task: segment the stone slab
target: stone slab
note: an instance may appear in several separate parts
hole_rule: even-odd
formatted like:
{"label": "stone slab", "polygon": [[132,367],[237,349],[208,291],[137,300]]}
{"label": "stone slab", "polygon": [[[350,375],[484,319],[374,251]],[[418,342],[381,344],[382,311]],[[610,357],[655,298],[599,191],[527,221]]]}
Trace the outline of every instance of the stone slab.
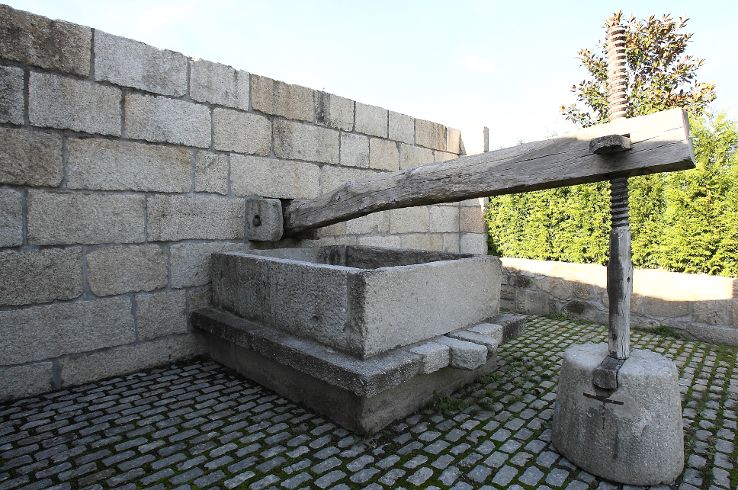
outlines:
{"label": "stone slab", "polygon": [[0,358],[6,364],[24,363],[49,359],[66,354],[84,352],[133,342],[136,338],[130,298],[120,296],[86,301],[65,302],[13,310],[0,311],[0,322],[2,333],[0,337]]}
{"label": "stone slab", "polygon": [[62,147],[62,139],[59,135],[38,131],[31,131],[24,129],[8,128],[0,127],[0,139],[3,143],[0,147],[0,182],[9,184],[37,186],[57,186],[61,183],[63,176]]}
{"label": "stone slab", "polygon": [[320,183],[320,168],[314,164],[269,158],[232,154],[231,158],[231,187],[234,194],[240,196],[257,196],[270,198],[291,199],[310,199],[318,196]]}
{"label": "stone slab", "polygon": [[473,370],[485,364],[488,356],[488,348],[484,345],[446,336],[442,336],[435,340],[438,342],[447,345],[450,349],[451,356],[450,365],[455,368]]}
{"label": "stone slab", "polygon": [[63,193],[31,190],[28,195],[28,243],[43,245],[52,244],[90,244],[143,242],[145,238],[144,227],[144,195]]}
{"label": "stone slab", "polygon": [[314,121],[315,110],[314,91],[308,88],[278,81],[265,77],[251,74],[251,103],[254,110],[291,119],[301,120],[310,122]]}
{"label": "stone slab", "polygon": [[134,139],[141,139],[153,142],[165,142],[203,148],[208,148],[211,143],[211,117],[209,108],[204,105],[182,100],[132,93],[125,96],[125,118],[127,137]]}
{"label": "stone slab", "polygon": [[24,123],[24,96],[23,92],[24,86],[24,71],[20,68],[5,66],[0,66],[0,122],[20,125]]}
{"label": "stone slab", "polygon": [[494,337],[477,332],[468,330],[458,330],[453,332],[449,332],[446,336],[452,338],[481,345],[487,348],[487,356],[491,355],[496,352],[500,344]]}
{"label": "stone slab", "polygon": [[74,189],[147,191],[162,192],[190,192],[192,185],[192,150],[188,148],[148,144],[135,142],[95,138],[70,138],[68,142],[68,164],[67,187]]}
{"label": "stone slab", "polygon": [[188,329],[186,314],[186,290],[181,289],[175,290],[137,294],[135,298],[136,306],[136,316],[139,339],[146,340],[176,334],[186,333]]}
{"label": "stone slab", "polygon": [[104,296],[141,291],[150,291],[164,287],[167,283],[167,265],[168,259],[166,250],[155,244],[129,245],[115,246],[96,248],[86,254],[89,289],[97,296]]}
{"label": "stone slab", "polygon": [[412,346],[408,348],[409,351],[422,357],[422,362],[420,372],[424,374],[429,374],[444,368],[450,364],[450,346],[440,343],[431,341]]}
{"label": "stone slab", "polygon": [[141,42],[110,34],[96,29],[94,38],[95,58],[95,79],[108,81],[121,86],[131,87],[158,94],[177,96],[184,95],[187,91],[187,76],[188,62],[186,57],[180,53],[159,49]]}
{"label": "stone slab", "polygon": [[316,92],[316,123],[345,131],[352,131],[354,123],[354,101],[349,99],[325,92]]}
{"label": "stone slab", "polygon": [[374,433],[393,421],[414,411],[428,403],[437,395],[449,394],[456,389],[495,369],[496,357],[491,358],[473,371],[445,366],[430,373],[423,373],[423,355],[400,349],[391,353],[364,360],[336,352],[318,343],[285,334],[224,312],[209,308],[193,312],[192,325],[205,339],[210,356],[217,361],[295,401],[301,402],[319,413],[324,414],[350,430],[362,433]]}
{"label": "stone slab", "polygon": [[11,400],[50,391],[52,388],[52,362],[39,362],[36,363],[12,366],[6,366],[0,367],[0,401]]}
{"label": "stone slab", "polygon": [[240,199],[230,199],[226,197],[214,195],[197,194],[195,195],[151,195],[147,197],[147,216],[148,222],[147,231],[148,239],[154,241],[174,241],[190,239],[221,239],[230,240],[244,238],[244,201]]}
{"label": "stone slab", "polygon": [[261,115],[241,112],[236,110],[221,108],[215,108],[213,112],[213,144],[215,149],[264,156],[269,154],[272,140],[272,129],[271,122],[265,117]]}
{"label": "stone slab", "polygon": [[559,388],[554,411],[552,440],[557,450],[582,469],[606,479],[626,484],[647,486],[673,483],[684,469],[684,447],[678,372],[673,362],[660,355],[650,351],[634,349],[618,373],[618,388],[613,392],[597,392],[592,384],[592,374],[608,354],[607,343],[574,345],[565,351],[559,380]]}
{"label": "stone slab", "polygon": [[73,130],[81,132],[117,136],[121,136],[121,90],[115,87],[103,85],[88,81],[46,73],[31,72],[29,86],[29,117],[31,125]]}
{"label": "stone slab", "polygon": [[2,277],[0,281],[0,305],[7,306],[14,306],[70,299],[76,298],[82,294],[82,256],[81,247],[71,247],[69,248],[48,248],[41,250],[27,251],[5,250],[0,252],[0,269]]}
{"label": "stone slab", "polygon": [[195,59],[190,62],[190,95],[194,100],[247,110],[249,109],[249,73],[241,70],[237,70],[229,66],[200,59]]}
{"label": "stone slab", "polygon": [[92,30],[88,27],[57,20],[53,20],[0,4],[0,51],[2,58],[54,70],[86,76],[90,73],[91,44]]}

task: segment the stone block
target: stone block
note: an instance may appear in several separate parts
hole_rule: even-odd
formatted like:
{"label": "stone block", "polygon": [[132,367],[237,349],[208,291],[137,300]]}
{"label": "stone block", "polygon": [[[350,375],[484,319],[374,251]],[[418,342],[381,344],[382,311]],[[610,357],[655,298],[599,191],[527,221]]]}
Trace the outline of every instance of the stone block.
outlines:
{"label": "stone block", "polygon": [[52,379],[52,362],[39,362],[39,363],[11,366],[6,366],[0,367],[0,401],[7,401],[47,392],[53,390]]}
{"label": "stone block", "polygon": [[198,150],[195,156],[195,192],[210,192],[224,195],[228,193],[229,165],[229,158],[227,154],[209,152]]}
{"label": "stone block", "polygon": [[189,239],[242,239],[244,235],[244,201],[240,199],[230,199],[225,197],[212,195],[151,195],[147,197],[148,241],[175,241]]}
{"label": "stone block", "polygon": [[574,344],[564,352],[552,424],[552,441],[557,451],[584,470],[605,479],[630,485],[649,486],[672,483],[682,472],[684,465],[684,438],[678,370],[672,361],[651,351],[635,349],[617,373],[618,389],[605,395],[610,402],[605,410],[600,397],[584,395],[604,395],[593,391],[592,374],[608,353],[607,344]]}
{"label": "stone block", "polygon": [[466,253],[486,255],[488,252],[488,238],[486,234],[462,233],[460,236],[460,253]]}
{"label": "stone block", "polygon": [[388,110],[379,107],[356,102],[355,113],[355,132],[386,138],[388,135]]}
{"label": "stone block", "polygon": [[245,251],[250,248],[248,243],[236,242],[185,242],[170,245],[170,261],[171,287],[178,288],[204,285],[210,283],[210,262],[212,254],[234,251]]}
{"label": "stone block", "polygon": [[489,202],[489,198],[474,198],[462,201],[459,204],[463,207],[473,207],[482,208],[486,207],[487,203]]}
{"label": "stone block", "polygon": [[458,233],[443,233],[442,236],[442,251],[446,252],[455,253],[460,253],[460,242]]}
{"label": "stone block", "polygon": [[[494,337],[474,331],[468,330],[458,330],[445,335],[448,337],[476,344],[486,347],[488,357],[494,355],[501,344]],[[501,331],[500,329],[500,341],[501,339]]]}
{"label": "stone block", "polygon": [[24,123],[24,74],[21,68],[5,66],[0,66],[0,122],[21,125]]}
{"label": "stone block", "polygon": [[156,145],[128,141],[97,138],[69,138],[68,143],[68,156],[67,187],[72,189],[119,190],[166,192],[187,192],[191,190],[192,182],[192,150],[188,148]]}
{"label": "stone block", "polygon": [[245,196],[256,195],[262,197],[291,199],[314,198],[318,196],[319,192],[320,168],[316,165],[306,163],[259,157],[238,155],[230,156],[231,162],[231,188],[233,193],[239,196]]}
{"label": "stone block", "polygon": [[229,66],[200,59],[195,59],[190,62],[190,95],[192,99],[202,102],[211,103],[245,110],[249,110],[249,73]]}
{"label": "stone block", "polygon": [[339,132],[335,130],[283,120],[276,120],[274,124],[274,152],[276,156],[283,158],[335,164],[339,164]]}
{"label": "stone block", "polygon": [[258,197],[246,198],[245,225],[245,239],[250,241],[277,242],[282,238],[284,231],[284,223],[282,202],[278,199],[269,199]]}
{"label": "stone block", "polygon": [[136,339],[130,299],[126,297],[113,297],[86,301],[66,302],[20,309],[0,311],[0,324],[4,333],[0,338],[0,359],[9,364],[30,362],[48,359],[71,353],[83,352],[132,342]]}
{"label": "stone block", "polygon": [[383,211],[381,212],[373,213],[362,217],[353,219],[346,222],[346,233],[353,234],[385,234],[389,232],[389,211]]}
{"label": "stone block", "polygon": [[313,122],[315,118],[315,104],[313,90],[302,86],[289,84],[265,77],[251,74],[251,105],[254,110],[291,119]]}
{"label": "stone block", "polygon": [[399,147],[400,169],[405,169],[427,164],[434,163],[434,158],[433,151],[427,148],[423,148],[400,143]]}
{"label": "stone block", "polygon": [[316,92],[316,121],[318,124],[346,131],[352,131],[354,124],[354,101],[349,99],[325,92]]}
{"label": "stone block", "polygon": [[457,159],[458,157],[459,156],[453,153],[445,152],[436,150],[436,151],[432,152],[434,153],[434,160],[436,163],[445,162],[451,160]]}
{"label": "stone block", "polygon": [[452,153],[456,155],[464,155],[466,154],[460,130],[452,128],[447,128],[446,151]]}
{"label": "stone block", "polygon": [[429,224],[429,230],[432,232],[459,232],[459,208],[455,206],[429,206],[430,219]]}
{"label": "stone block", "polygon": [[442,234],[430,233],[410,233],[400,235],[401,241],[401,247],[407,249],[413,249],[435,251],[439,251],[443,250],[444,243]]}
{"label": "stone block", "polygon": [[487,234],[487,226],[484,217],[484,209],[479,207],[460,207],[460,231],[463,233],[468,233]]}
{"label": "stone block", "polygon": [[99,194],[61,193],[31,190],[28,196],[28,243],[42,245],[63,244],[137,243],[145,241],[144,222],[145,217],[144,208],[144,195]]}
{"label": "stone block", "polygon": [[11,247],[23,245],[23,207],[22,205],[23,197],[21,193],[12,189],[0,189],[0,247]]}
{"label": "stone block", "polygon": [[90,73],[91,42],[92,33],[90,28],[62,21],[53,20],[9,7],[5,5],[0,5],[0,52],[2,58],[54,70],[86,76]]}
{"label": "stone block", "polygon": [[94,76],[96,80],[108,81],[121,86],[131,87],[158,94],[177,96],[185,95],[187,90],[187,58],[180,53],[159,49],[141,42],[109,34],[96,29],[94,39],[94,46],[95,52],[94,63],[95,67]]}
{"label": "stone block", "polygon": [[371,170],[365,169],[341,167],[329,166],[323,166],[321,170],[321,193],[324,194],[332,191],[344,184],[350,181],[357,181],[377,175],[377,172]]}
{"label": "stone block", "polygon": [[203,287],[198,287],[187,289],[187,299],[188,315],[193,311],[204,308],[208,308],[210,305],[210,289],[207,285]]}
{"label": "stone block", "polygon": [[429,232],[429,211],[427,206],[419,206],[418,207],[395,209],[389,211],[390,215],[390,231],[392,234],[425,232]]}
{"label": "stone block", "polygon": [[363,246],[377,247],[388,248],[401,248],[401,238],[398,236],[391,235],[389,236],[359,236],[357,239],[357,244]]}
{"label": "stone block", "polygon": [[369,167],[370,161],[369,159],[370,155],[369,138],[363,135],[350,133],[341,133],[340,138],[340,161],[341,165],[357,167]]}
{"label": "stone block", "polygon": [[270,151],[272,135],[272,128],[271,123],[266,117],[256,114],[246,113],[230,109],[216,108],[213,111],[213,142],[215,149],[260,155],[268,155]]}
{"label": "stone block", "polygon": [[[647,316],[654,317],[672,318],[685,317],[690,314],[690,301],[671,301],[656,297],[643,296],[639,303],[637,312]],[[607,307],[609,304],[607,291],[603,291],[603,302]]]}
{"label": "stone block", "polygon": [[186,333],[188,330],[186,312],[186,290],[177,290],[137,294],[135,300],[137,306],[136,313],[139,340],[146,340],[173,334]]}
{"label": "stone block", "polygon": [[66,356],[60,360],[62,386],[71,386],[113,376],[167,364],[172,362],[197,356],[201,352],[198,344],[192,335],[178,335],[140,343],[116,347],[102,351]]}
{"label": "stone block", "polygon": [[720,325],[725,326],[730,324],[730,300],[715,300],[711,301],[697,301],[692,303],[692,315],[696,321],[711,325]]}
{"label": "stone block", "polygon": [[73,130],[81,132],[121,136],[121,90],[115,87],[107,86],[84,80],[80,80],[48,73],[31,72],[29,86],[29,117],[31,125]]}
{"label": "stone block", "polygon": [[487,347],[483,345],[453,338],[443,336],[433,340],[450,348],[450,365],[457,368],[471,370],[475,369],[485,364],[487,359],[488,351]]}
{"label": "stone block", "polygon": [[7,128],[0,127],[0,139],[3,143],[0,147],[0,183],[36,186],[57,186],[61,183],[63,176],[62,147],[62,138],[57,135],[23,129]]}
{"label": "stone block", "polygon": [[128,94],[125,98],[125,110],[126,132],[128,137],[134,139],[141,139],[154,142],[165,142],[205,148],[209,147],[211,142],[211,119],[210,112],[207,106],[186,101],[154,96],[138,94]]}
{"label": "stone block", "polygon": [[248,320],[316,341],[352,355],[368,358],[399,346],[410,345],[482,320],[497,313],[500,270],[499,259],[492,257],[461,258],[436,252],[392,251],[347,246],[281,249],[213,255],[211,275],[214,307],[233,312]]}
{"label": "stone block", "polygon": [[503,325],[491,323],[481,323],[470,327],[467,329],[468,331],[491,337],[498,345],[502,345],[504,338],[504,329]]}
{"label": "stone block", "polygon": [[697,339],[706,342],[716,344],[724,344],[738,346],[738,329],[731,326],[723,326],[713,325],[707,326],[688,323],[686,327],[687,332],[688,332]]}
{"label": "stone block", "polygon": [[422,357],[421,370],[421,374],[429,374],[444,368],[450,364],[450,347],[446,344],[435,342],[426,342],[411,347],[407,350]]}
{"label": "stone block", "polygon": [[399,170],[399,152],[396,142],[375,138],[370,138],[370,153],[369,166],[372,168],[391,171]]}
{"label": "stone block", "polygon": [[446,151],[446,127],[440,124],[425,120],[419,119],[415,119],[415,144],[417,145],[436,150]]}
{"label": "stone block", "polygon": [[69,248],[50,248],[32,251],[0,251],[0,271],[2,271],[2,281],[0,281],[0,305],[13,306],[48,302],[56,300],[66,300],[76,298],[82,294],[82,256],[80,246]]}
{"label": "stone block", "polygon": [[113,246],[98,248],[86,254],[88,281],[91,291],[98,296],[106,296],[130,292],[155,290],[167,285],[167,256],[160,246],[152,244],[143,245]]}
{"label": "stone block", "polygon": [[415,143],[415,123],[414,118],[397,112],[389,111],[389,138],[394,140],[412,145]]}

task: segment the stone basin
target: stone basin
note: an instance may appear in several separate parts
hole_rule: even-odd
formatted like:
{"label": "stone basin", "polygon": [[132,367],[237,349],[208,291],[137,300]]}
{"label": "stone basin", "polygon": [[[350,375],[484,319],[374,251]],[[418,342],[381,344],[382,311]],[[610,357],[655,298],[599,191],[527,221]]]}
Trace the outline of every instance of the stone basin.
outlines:
{"label": "stone basin", "polygon": [[366,358],[447,333],[482,321],[498,313],[501,281],[501,266],[498,257],[488,256],[354,246],[326,246],[313,248],[290,248],[213,254],[211,266],[213,306],[264,326],[281,330],[296,336],[313,340],[337,350],[361,358]]}

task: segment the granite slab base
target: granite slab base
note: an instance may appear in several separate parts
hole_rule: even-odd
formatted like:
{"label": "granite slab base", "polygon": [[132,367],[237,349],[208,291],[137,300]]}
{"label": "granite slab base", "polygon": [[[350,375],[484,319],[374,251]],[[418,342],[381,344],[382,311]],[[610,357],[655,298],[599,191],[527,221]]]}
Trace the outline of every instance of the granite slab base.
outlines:
{"label": "granite slab base", "polygon": [[[311,340],[299,338],[286,333],[245,320],[232,314],[211,308],[194,311],[191,318],[192,324],[204,341],[211,358],[250,379],[329,418],[347,429],[362,434],[375,433],[394,421],[410,414],[430,402],[437,395],[449,394],[479,377],[493,371],[497,365],[496,350],[488,350],[486,361],[474,369],[462,369],[449,365],[429,373],[424,373],[424,357],[411,351],[411,346],[364,359],[351,356]],[[504,321],[502,339],[509,338],[522,330],[526,318],[519,315],[501,315],[489,321]]]}

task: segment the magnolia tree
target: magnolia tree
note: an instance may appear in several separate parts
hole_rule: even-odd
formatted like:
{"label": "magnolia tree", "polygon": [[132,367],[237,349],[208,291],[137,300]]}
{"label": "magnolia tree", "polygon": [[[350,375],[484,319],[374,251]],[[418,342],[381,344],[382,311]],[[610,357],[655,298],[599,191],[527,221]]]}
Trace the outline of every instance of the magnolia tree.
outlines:
{"label": "magnolia tree", "polygon": [[[696,74],[705,61],[686,53],[693,34],[684,32],[689,20],[664,15],[645,19],[629,18],[625,23],[629,110],[628,116],[642,115],[681,106],[690,114],[697,166],[694,170],[672,174],[658,174],[630,179],[630,192],[633,262],[635,266],[666,268],[672,270],[738,276],[738,131],[735,124],[723,116],[712,116],[707,107],[716,98],[715,85],[698,81]],[[609,187],[607,182],[524,194],[492,198],[487,213],[491,251],[496,254],[549,260],[603,263],[607,261],[609,222]],[[578,54],[587,78],[571,87],[576,101],[561,108],[563,116],[580,127],[608,121],[606,49],[602,39],[594,49],[581,49]],[[616,13],[616,21],[622,21],[622,13]]]}

